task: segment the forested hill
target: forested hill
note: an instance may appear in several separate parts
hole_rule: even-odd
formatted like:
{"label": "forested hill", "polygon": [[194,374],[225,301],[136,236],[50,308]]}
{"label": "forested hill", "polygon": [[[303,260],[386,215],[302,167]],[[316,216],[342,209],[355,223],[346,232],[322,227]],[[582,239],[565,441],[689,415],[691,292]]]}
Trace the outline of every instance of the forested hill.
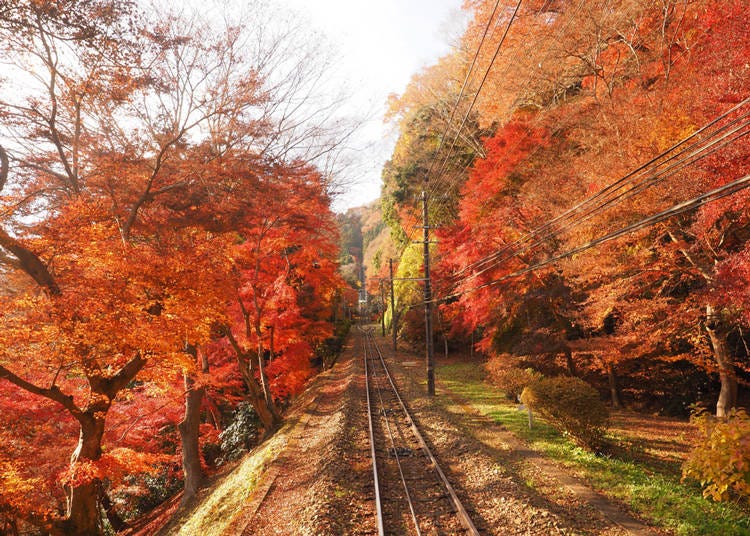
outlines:
{"label": "forested hill", "polygon": [[369,279],[374,277],[388,264],[388,259],[397,257],[398,253],[391,239],[390,230],[383,220],[380,199],[365,206],[350,209],[345,213],[337,216],[341,237],[341,271],[347,281],[354,286],[360,286],[362,282],[362,268],[364,267],[365,285]]}
{"label": "forested hill", "polygon": [[[432,239],[433,282],[442,330],[453,346],[477,341],[477,349],[502,359],[509,370],[531,368],[547,375],[574,374],[598,385],[617,407],[624,403],[685,415],[693,403],[703,403],[724,416],[743,399],[743,387],[750,378],[750,293],[750,217],[748,120],[750,88],[748,1],[739,0],[575,2],[571,1],[501,2],[478,0],[466,3],[470,20],[454,51],[414,76],[406,90],[389,104],[401,136],[383,172],[383,216],[399,246],[399,275],[420,275],[422,218],[421,191],[427,192]],[[422,298],[417,284],[397,284],[397,301],[405,313]],[[422,315],[411,312],[400,327],[402,333],[423,334]]]}
{"label": "forested hill", "polygon": [[[701,431],[691,454],[678,455],[684,477],[696,480],[714,500],[748,504],[750,483],[750,0],[463,0],[460,31],[445,57],[415,73],[402,93],[388,98],[386,118],[399,136],[382,173],[381,200],[337,216],[332,197],[364,170],[352,154],[370,156],[356,130],[369,131],[368,113],[339,94],[342,60],[311,26],[276,10],[283,2],[232,0],[203,5],[132,0],[1,0],[0,13],[0,535],[105,535],[135,528],[154,506],[173,496],[174,507],[194,505],[207,481],[256,446],[270,456],[295,443],[308,448],[304,423],[287,443],[286,411],[303,391],[311,407],[295,406],[312,419],[340,407],[334,391],[360,387],[370,361],[384,360],[371,328],[358,330],[356,345],[344,341],[364,292],[372,298],[359,317],[368,322],[383,312],[380,334],[393,327],[392,356],[415,391],[423,380],[412,367],[426,353],[427,391],[448,389],[494,419],[480,392],[504,402],[527,438],[554,456],[548,425],[576,444],[564,466],[582,462],[608,475],[591,479],[592,488],[632,497],[635,511],[646,505],[677,511],[697,489],[666,499],[676,480],[649,492],[631,479],[630,458],[653,458],[650,449],[675,450],[670,437],[621,441],[606,433],[610,408],[695,420]],[[541,521],[536,483],[548,487],[550,507],[581,504],[534,475],[503,473],[527,466],[502,440],[474,450],[506,459],[481,471],[464,463],[462,489],[486,489],[484,477],[530,487],[479,498],[500,534],[549,534],[556,521],[535,533],[516,523],[522,513]],[[377,415],[386,430],[391,409],[365,411],[351,390],[351,413],[331,417],[329,431],[362,432],[358,450],[346,435],[320,437],[320,450],[347,464],[340,482],[320,495],[347,505],[354,467],[374,477],[363,417]],[[457,407],[430,428],[442,434],[453,417],[470,417],[445,450],[462,457],[461,435],[514,429],[487,425]],[[416,2],[349,2],[366,25],[365,7],[411,28],[425,21],[404,9]],[[747,514],[738,531],[682,529],[657,513],[643,518],[678,534],[748,534]],[[308,517],[297,497],[288,496],[287,512],[315,519],[325,512],[314,504]],[[433,382],[435,345],[446,358],[437,382]],[[571,523],[564,532],[602,533],[594,525]],[[314,473],[308,482],[292,476],[290,488],[316,490]],[[686,519],[716,517],[700,503]],[[331,507],[332,518],[356,522],[350,511]],[[391,443],[380,458],[397,462],[400,448]],[[428,414],[439,398],[431,392],[419,405]],[[371,39],[371,47],[384,50],[400,40]],[[309,383],[323,368],[335,384]],[[661,471],[646,460],[641,483]],[[528,428],[516,408],[519,396],[528,410]],[[376,513],[371,488],[359,495]],[[248,477],[237,487],[246,493],[257,479]],[[271,528],[258,534],[301,532],[296,529]],[[305,451],[296,466],[311,471]],[[334,369],[341,348],[352,350]],[[311,529],[310,534],[355,534]],[[250,465],[267,466],[263,454]]]}

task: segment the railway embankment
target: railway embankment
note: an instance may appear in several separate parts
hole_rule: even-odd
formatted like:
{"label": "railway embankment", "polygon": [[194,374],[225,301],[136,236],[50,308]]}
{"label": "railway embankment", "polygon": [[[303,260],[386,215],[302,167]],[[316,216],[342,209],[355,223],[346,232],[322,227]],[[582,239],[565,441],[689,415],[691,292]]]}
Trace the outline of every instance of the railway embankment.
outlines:
{"label": "railway embankment", "polygon": [[[368,415],[391,414],[391,410],[368,412],[365,373],[366,355],[373,356],[374,347],[366,351],[365,334],[355,329],[336,367],[317,376],[289,410],[283,429],[247,456],[234,471],[205,491],[196,509],[174,521],[159,534],[244,535],[378,535],[371,445],[368,430]],[[480,534],[511,535],[589,534],[610,536],[671,534],[670,529],[653,526],[629,509],[623,501],[612,499],[504,427],[487,418],[469,399],[459,396],[446,382],[438,382],[438,400],[426,396],[420,357],[401,351],[395,358],[387,341],[373,334],[372,342],[379,347],[402,396],[433,455]],[[420,534],[456,534],[449,527],[427,522]],[[384,534],[412,534],[408,528],[387,528]],[[417,448],[410,447],[407,456],[418,455]]]}

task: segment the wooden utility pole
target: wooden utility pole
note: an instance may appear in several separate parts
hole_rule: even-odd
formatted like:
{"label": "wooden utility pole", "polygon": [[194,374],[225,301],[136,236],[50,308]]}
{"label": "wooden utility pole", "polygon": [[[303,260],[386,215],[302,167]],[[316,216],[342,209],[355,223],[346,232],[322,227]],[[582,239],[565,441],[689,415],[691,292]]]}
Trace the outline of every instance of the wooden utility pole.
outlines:
{"label": "wooden utility pole", "polygon": [[389,259],[390,281],[390,298],[392,317],[392,323],[391,327],[393,343],[393,349],[394,355],[397,351],[397,323],[395,305],[394,273],[393,272],[393,259],[391,258]]}
{"label": "wooden utility pole", "polygon": [[384,286],[384,281],[380,280],[379,283],[379,287],[380,301],[382,306],[381,315],[381,333],[384,338],[385,336],[385,318],[386,306]]}
{"label": "wooden utility pole", "polygon": [[432,297],[430,271],[429,230],[429,224],[427,200],[427,194],[425,190],[422,193],[423,215],[423,236],[424,258],[424,292],[425,314],[426,357],[427,387],[427,393],[431,396],[435,395],[434,357],[433,344],[432,313]]}

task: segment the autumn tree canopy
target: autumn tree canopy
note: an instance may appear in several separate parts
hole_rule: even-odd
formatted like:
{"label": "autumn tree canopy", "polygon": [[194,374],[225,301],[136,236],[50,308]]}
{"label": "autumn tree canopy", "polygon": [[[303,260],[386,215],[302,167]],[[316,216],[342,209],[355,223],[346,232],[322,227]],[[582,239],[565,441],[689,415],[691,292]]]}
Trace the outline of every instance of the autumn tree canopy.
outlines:
{"label": "autumn tree canopy", "polygon": [[[18,0],[0,7],[0,55],[9,69],[0,88],[0,262],[15,283],[3,293],[0,317],[0,384],[4,441],[0,451],[0,516],[57,534],[100,534],[106,522],[117,529],[122,522],[109,497],[128,486],[130,476],[172,463],[181,450],[188,495],[200,482],[201,407],[210,413],[217,397],[238,393],[252,404],[269,432],[278,424],[277,401],[298,391],[311,373],[315,347],[333,331],[328,323],[340,280],[336,272],[337,240],[330,205],[331,178],[317,168],[347,134],[323,98],[313,99],[321,64],[291,53],[293,32],[265,32],[226,17],[226,25],[164,10],[146,13],[134,2],[99,0],[36,2]],[[169,434],[180,418],[181,448]],[[300,99],[316,103],[300,107]]]}
{"label": "autumn tree canopy", "polygon": [[[686,382],[661,406],[685,407],[713,391],[718,398],[717,413],[723,415],[736,403],[738,383],[748,375],[746,305],[743,276],[748,234],[747,189],[586,251],[578,248],[746,176],[750,170],[747,115],[750,91],[746,58],[750,37],[743,21],[747,1],[679,0],[657,3],[635,0],[601,3],[566,1],[523,2],[478,0],[464,3],[470,21],[455,51],[415,77],[403,96],[392,101],[402,136],[384,173],[384,212],[393,219],[397,240],[409,235],[418,215],[412,194],[424,188],[432,200],[430,214],[438,215],[436,285],[455,342],[476,339],[482,351],[509,356],[546,372],[584,375],[609,387],[617,404],[622,382],[647,404],[648,386],[659,392],[667,382]],[[463,117],[471,118],[457,140],[481,138],[481,144],[468,143],[449,149]],[[458,119],[445,128],[435,122],[447,107]],[[466,97],[452,100],[447,96],[466,78]],[[448,147],[433,155],[443,136]],[[460,162],[446,173],[445,162]],[[699,382],[702,393],[687,388]]]}

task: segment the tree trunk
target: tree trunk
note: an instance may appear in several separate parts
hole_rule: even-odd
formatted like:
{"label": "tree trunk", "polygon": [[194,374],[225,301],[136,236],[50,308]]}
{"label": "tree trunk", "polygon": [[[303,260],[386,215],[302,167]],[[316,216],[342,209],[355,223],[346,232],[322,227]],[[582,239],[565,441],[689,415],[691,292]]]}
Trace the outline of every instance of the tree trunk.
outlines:
{"label": "tree trunk", "polygon": [[578,376],[577,369],[573,357],[572,352],[570,348],[566,348],[564,352],[568,372],[571,376],[576,377]]}
{"label": "tree trunk", "polygon": [[269,329],[270,333],[269,342],[269,361],[273,361],[275,357],[275,326],[271,325]]}
{"label": "tree trunk", "polygon": [[250,402],[257,414],[263,426],[266,435],[275,430],[278,425],[278,415],[269,408],[267,404],[261,387],[248,367],[242,367],[241,364],[243,378],[248,389],[248,397]]}
{"label": "tree trunk", "polygon": [[442,320],[442,316],[438,310],[437,314],[437,318],[440,332],[442,336],[444,345],[444,355],[447,360],[449,353],[449,346],[447,336]]}
{"label": "tree trunk", "polygon": [[253,360],[239,345],[229,328],[226,334],[235,352],[240,372],[244,382],[248,390],[248,400],[253,407],[265,430],[266,436],[277,427],[279,422],[279,417],[277,413],[271,410],[266,402],[261,386],[258,384],[251,366]]}
{"label": "tree trunk", "polygon": [[257,361],[260,383],[262,390],[264,399],[270,413],[274,415],[275,422],[279,420],[278,414],[273,399],[267,375],[265,369],[264,349],[260,324],[255,324],[255,330],[258,343],[257,350]]}
{"label": "tree trunk", "polygon": [[[75,483],[66,487],[67,498],[66,511],[66,518],[63,524],[65,534],[96,535],[104,534],[100,516],[99,503],[101,484],[100,479],[92,479],[79,484]],[[105,421],[103,415],[106,411],[101,412],[99,408],[90,408],[78,417],[80,425],[79,441],[76,449],[71,457],[71,466],[77,463],[95,462],[100,459],[102,453],[101,445]]]}
{"label": "tree trunk", "polygon": [[1,528],[2,530],[0,534],[4,534],[8,536],[18,536],[19,532],[16,520],[11,518],[3,518],[3,524]]}
{"label": "tree trunk", "polygon": [[194,379],[185,373],[184,378],[185,391],[185,412],[183,420],[179,423],[178,428],[180,434],[182,449],[182,464],[184,475],[184,491],[181,504],[186,505],[191,503],[195,498],[202,484],[204,477],[200,461],[199,435],[200,423],[200,408],[204,393],[204,388],[194,388]]}
{"label": "tree trunk", "polygon": [[[220,419],[217,415],[218,408],[204,388],[204,399],[206,403],[206,408],[215,429],[221,431],[221,424]],[[208,357],[206,352],[200,352],[201,364],[201,370],[206,375],[209,371],[209,364]]]}
{"label": "tree trunk", "polygon": [[612,405],[614,409],[621,409],[622,405],[616,373],[615,369],[614,364],[608,362],[606,366],[607,372],[609,385]]}
{"label": "tree trunk", "polygon": [[275,429],[281,419],[272,396],[268,379],[266,373],[263,355],[259,352],[258,359],[258,369],[260,381],[260,385],[262,390],[263,402],[267,411],[272,417],[272,425],[269,430]]}
{"label": "tree trunk", "polygon": [[73,395],[66,395],[55,385],[48,388],[43,388],[26,381],[0,365],[0,378],[9,381],[30,393],[44,397],[63,406],[79,424],[79,439],[77,447],[71,456],[71,481],[64,486],[66,497],[65,517],[61,520],[54,519],[43,524],[50,534],[75,534],[98,535],[103,533],[99,504],[103,488],[101,478],[86,478],[85,472],[79,475],[74,474],[78,463],[83,465],[98,461],[102,454],[102,441],[106,417],[112,402],[120,391],[126,388],[148,361],[139,353],[137,353],[113,375],[105,376],[87,376],[90,388],[89,405],[84,411],[75,404]]}
{"label": "tree trunk", "polygon": [[722,327],[718,314],[710,304],[706,308],[707,321],[706,328],[718,366],[721,387],[716,407],[716,417],[725,417],[731,409],[735,407],[737,402],[738,386],[733,360],[728,343],[728,331]]}

